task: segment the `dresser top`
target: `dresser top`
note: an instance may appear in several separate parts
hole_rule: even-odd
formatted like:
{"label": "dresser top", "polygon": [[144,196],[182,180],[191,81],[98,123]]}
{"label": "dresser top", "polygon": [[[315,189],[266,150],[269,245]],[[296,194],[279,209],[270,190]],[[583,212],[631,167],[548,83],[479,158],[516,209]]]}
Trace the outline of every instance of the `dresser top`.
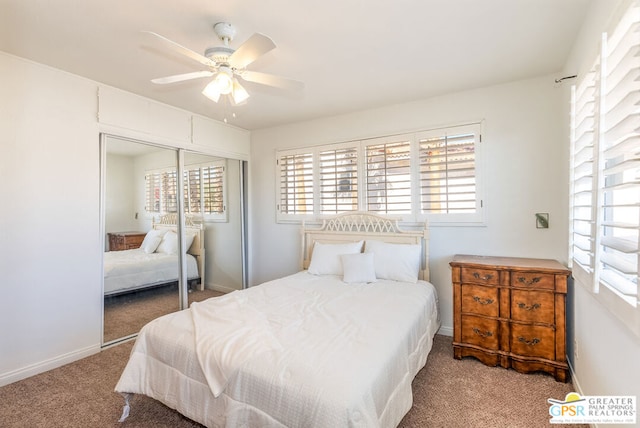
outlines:
{"label": "dresser top", "polygon": [[118,236],[128,236],[145,235],[145,232],[135,231],[126,231],[122,232],[110,232],[109,235]]}
{"label": "dresser top", "polygon": [[495,269],[528,270],[533,269],[543,271],[557,272],[566,274],[571,273],[567,267],[555,260],[549,259],[524,258],[508,257],[484,256],[470,255],[455,255],[450,265],[454,266],[461,265],[472,265],[480,267],[488,266]]}

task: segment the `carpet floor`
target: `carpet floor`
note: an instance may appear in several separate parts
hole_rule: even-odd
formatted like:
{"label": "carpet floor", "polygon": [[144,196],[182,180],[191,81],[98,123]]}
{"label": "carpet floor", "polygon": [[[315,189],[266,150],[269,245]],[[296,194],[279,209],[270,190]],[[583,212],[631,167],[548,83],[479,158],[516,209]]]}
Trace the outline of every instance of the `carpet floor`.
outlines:
{"label": "carpet floor", "polygon": [[[571,383],[559,383],[547,374],[521,374],[511,370],[486,366],[471,357],[456,361],[452,355],[451,337],[437,335],[426,365],[413,380],[413,407],[399,424],[401,428],[419,427],[468,428],[537,428],[550,426],[547,398],[563,399],[568,392],[574,391]],[[144,396],[134,396],[131,405],[131,416],[123,423],[117,422],[122,410],[123,400],[113,389],[127,361],[133,342],[129,341],[106,349],[97,354],[53,370],[0,388],[0,428],[43,427],[87,428],[92,427],[199,427],[201,426],[156,401]]]}

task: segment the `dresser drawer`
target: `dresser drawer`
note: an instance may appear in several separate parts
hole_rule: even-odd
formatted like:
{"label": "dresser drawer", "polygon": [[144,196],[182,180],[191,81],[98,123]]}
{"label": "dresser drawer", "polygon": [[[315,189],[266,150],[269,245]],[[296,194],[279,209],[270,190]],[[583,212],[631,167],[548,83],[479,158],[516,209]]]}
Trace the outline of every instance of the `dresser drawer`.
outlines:
{"label": "dresser drawer", "polygon": [[461,270],[461,279],[462,283],[473,283],[477,284],[498,285],[499,283],[499,275],[497,270],[490,269],[470,268],[463,267]]}
{"label": "dresser drawer", "polygon": [[498,320],[471,315],[462,315],[462,326],[461,324],[462,341],[466,343],[475,345],[490,349],[497,350],[499,342],[498,339],[498,334],[499,324]]}
{"label": "dresser drawer", "polygon": [[510,339],[511,344],[510,348],[512,353],[529,357],[538,357],[553,360],[555,359],[555,329],[551,327],[528,325],[512,323],[510,330]]}
{"label": "dresser drawer", "polygon": [[511,277],[511,286],[516,287],[535,289],[542,289],[555,290],[555,276],[552,274],[547,274],[536,272],[512,272]]}
{"label": "dresser drawer", "polygon": [[511,319],[518,321],[535,322],[539,323],[554,324],[555,320],[554,299],[554,293],[548,292],[532,291],[528,291],[513,289],[511,292]]}
{"label": "dresser drawer", "polygon": [[461,287],[462,309],[462,313],[468,313],[484,315],[493,317],[497,317],[499,314],[498,289],[494,287],[486,287],[477,285],[463,284]]}

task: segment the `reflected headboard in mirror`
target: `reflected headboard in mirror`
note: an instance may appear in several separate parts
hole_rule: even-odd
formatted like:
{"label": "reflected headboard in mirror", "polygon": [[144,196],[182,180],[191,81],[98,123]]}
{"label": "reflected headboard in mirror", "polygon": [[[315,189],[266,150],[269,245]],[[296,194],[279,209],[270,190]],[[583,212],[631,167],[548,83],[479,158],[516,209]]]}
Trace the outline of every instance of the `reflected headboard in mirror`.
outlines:
{"label": "reflected headboard in mirror", "polygon": [[[203,291],[205,282],[205,259],[204,236],[204,223],[201,216],[189,215],[185,215],[185,236],[191,235],[195,236],[191,245],[187,250],[187,253],[192,255],[196,258],[200,280],[199,289]],[[177,227],[178,217],[176,213],[171,213],[160,216],[157,220],[153,218],[152,228],[158,230],[171,230],[177,233]]]}

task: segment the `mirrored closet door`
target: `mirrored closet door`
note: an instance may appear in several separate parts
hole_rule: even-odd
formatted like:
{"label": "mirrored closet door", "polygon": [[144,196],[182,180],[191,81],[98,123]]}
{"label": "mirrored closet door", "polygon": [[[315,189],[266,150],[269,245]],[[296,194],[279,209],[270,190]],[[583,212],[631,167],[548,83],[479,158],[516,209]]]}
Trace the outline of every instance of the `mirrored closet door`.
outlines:
{"label": "mirrored closet door", "polygon": [[178,209],[177,180],[178,159],[176,150],[103,135],[103,193],[103,206],[105,243],[103,267],[104,277],[103,287],[104,293],[103,343],[107,343],[136,334],[144,324],[157,317],[180,309],[179,284],[180,259],[178,251],[177,216]]}
{"label": "mirrored closet door", "polygon": [[244,279],[243,236],[243,182],[244,166],[243,161],[164,147],[107,135],[102,135],[103,195],[102,204],[105,244],[104,261],[104,314],[103,344],[107,345],[133,336],[148,322],[162,315],[185,308],[191,303],[243,288]]}

